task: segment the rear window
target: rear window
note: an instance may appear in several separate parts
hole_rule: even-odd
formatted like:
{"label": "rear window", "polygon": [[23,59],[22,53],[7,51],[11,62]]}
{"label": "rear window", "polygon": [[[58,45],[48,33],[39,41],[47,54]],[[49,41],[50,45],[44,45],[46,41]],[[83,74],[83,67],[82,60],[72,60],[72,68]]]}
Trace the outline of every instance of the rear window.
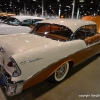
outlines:
{"label": "rear window", "polygon": [[38,23],[35,27],[33,31],[36,35],[44,36],[48,38],[55,39],[53,40],[65,41],[69,40],[70,36],[71,36],[72,32],[68,27],[60,25],[55,24],[43,23]]}

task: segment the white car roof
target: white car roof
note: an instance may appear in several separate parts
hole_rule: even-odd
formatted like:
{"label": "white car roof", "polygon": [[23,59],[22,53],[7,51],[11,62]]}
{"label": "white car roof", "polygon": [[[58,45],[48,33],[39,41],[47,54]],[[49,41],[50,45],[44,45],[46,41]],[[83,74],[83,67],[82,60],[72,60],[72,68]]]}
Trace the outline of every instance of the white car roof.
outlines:
{"label": "white car roof", "polygon": [[50,19],[48,20],[44,20],[39,23],[44,23],[57,24],[66,26],[72,30],[74,32],[80,27],[86,25],[92,25],[90,24],[95,25],[96,25],[96,23],[91,21],[82,20],[72,19]]}
{"label": "white car roof", "polygon": [[11,16],[14,18],[19,19],[17,20],[21,21],[29,19],[44,19],[46,18],[32,16]]}

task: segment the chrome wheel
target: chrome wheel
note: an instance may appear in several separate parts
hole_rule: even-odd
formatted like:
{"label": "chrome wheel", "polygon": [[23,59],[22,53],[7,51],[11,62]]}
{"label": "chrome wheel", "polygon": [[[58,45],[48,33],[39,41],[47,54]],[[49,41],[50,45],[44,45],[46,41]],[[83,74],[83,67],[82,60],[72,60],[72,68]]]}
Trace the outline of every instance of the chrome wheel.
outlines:
{"label": "chrome wheel", "polygon": [[59,69],[58,68],[54,74],[54,77],[55,81],[62,81],[66,76],[68,72],[69,68],[69,63],[67,63],[69,62],[65,63],[62,65],[61,66]]}

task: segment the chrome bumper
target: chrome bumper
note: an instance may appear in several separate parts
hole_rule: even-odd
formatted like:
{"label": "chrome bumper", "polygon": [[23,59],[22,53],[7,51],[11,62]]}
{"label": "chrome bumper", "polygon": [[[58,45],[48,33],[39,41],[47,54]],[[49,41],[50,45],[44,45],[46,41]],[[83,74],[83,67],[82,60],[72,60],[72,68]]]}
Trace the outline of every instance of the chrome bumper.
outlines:
{"label": "chrome bumper", "polygon": [[6,91],[7,96],[11,96],[16,95],[22,92],[23,87],[24,83],[24,81],[21,81],[17,82],[11,81],[11,77],[4,69],[2,65],[0,68],[1,69],[0,78],[0,84],[3,85]]}

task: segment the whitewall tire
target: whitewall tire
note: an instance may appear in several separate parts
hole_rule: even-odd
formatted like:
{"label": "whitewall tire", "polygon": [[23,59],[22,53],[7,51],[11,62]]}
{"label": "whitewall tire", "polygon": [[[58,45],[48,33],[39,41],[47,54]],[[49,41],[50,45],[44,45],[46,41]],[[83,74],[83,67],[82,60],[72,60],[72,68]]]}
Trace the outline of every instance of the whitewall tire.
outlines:
{"label": "whitewall tire", "polygon": [[55,82],[59,82],[63,80],[66,76],[68,72],[69,68],[69,63],[67,62],[63,64],[53,73],[53,76],[52,74],[50,78],[51,80],[51,81]]}

